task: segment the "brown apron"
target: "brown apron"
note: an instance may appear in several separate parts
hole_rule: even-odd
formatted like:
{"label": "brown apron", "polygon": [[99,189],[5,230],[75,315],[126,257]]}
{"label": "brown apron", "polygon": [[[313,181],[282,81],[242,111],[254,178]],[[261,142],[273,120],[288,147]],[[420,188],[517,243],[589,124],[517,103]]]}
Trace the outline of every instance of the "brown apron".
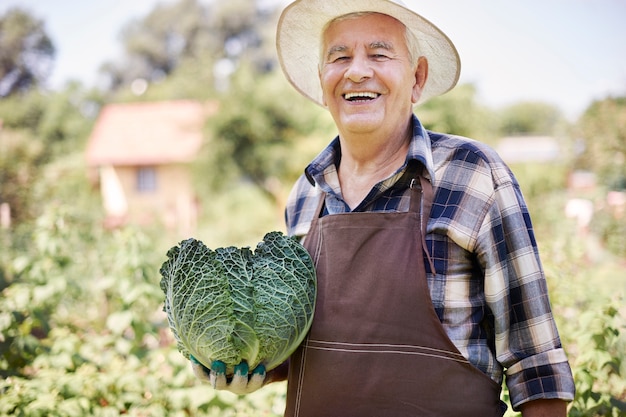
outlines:
{"label": "brown apron", "polygon": [[[412,183],[410,211],[403,213],[348,213],[315,218],[304,244],[316,263],[318,286],[318,296],[313,324],[309,335],[290,359],[286,417],[400,417],[404,416],[501,417],[500,386],[466,360],[450,340],[436,314],[430,298],[423,258],[425,228],[432,203],[432,186],[421,176]],[[322,209],[324,199],[322,195],[318,210]]]}

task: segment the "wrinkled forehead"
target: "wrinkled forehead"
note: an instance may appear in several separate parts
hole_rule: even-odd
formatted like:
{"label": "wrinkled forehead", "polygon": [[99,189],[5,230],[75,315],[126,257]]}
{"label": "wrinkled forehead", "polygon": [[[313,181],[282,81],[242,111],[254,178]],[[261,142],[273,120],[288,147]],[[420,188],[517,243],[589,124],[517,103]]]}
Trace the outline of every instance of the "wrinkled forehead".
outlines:
{"label": "wrinkled forehead", "polygon": [[[322,30],[319,47],[320,60],[323,61],[329,49],[345,47],[347,45],[342,45],[340,40],[336,39],[337,34],[333,29],[339,24],[344,23],[348,23],[348,29],[350,21],[371,17],[377,17],[383,24],[383,33],[372,32],[373,38],[369,39],[370,45],[385,45],[385,49],[404,49],[406,46],[411,56],[411,43],[407,37],[407,28],[401,21],[389,15],[376,12],[355,12],[336,17],[325,24]],[[401,41],[389,34],[394,33],[398,36],[401,36]],[[389,42],[394,39],[398,42]],[[341,32],[345,34],[347,31]],[[333,37],[331,40],[331,32]]]}

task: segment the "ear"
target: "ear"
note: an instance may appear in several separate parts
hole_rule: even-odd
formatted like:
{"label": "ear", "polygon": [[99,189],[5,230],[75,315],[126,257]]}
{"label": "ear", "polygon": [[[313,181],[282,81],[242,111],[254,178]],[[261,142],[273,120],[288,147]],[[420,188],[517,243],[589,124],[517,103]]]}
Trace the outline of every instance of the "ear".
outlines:
{"label": "ear", "polygon": [[412,102],[417,103],[420,98],[428,77],[428,61],[426,57],[422,56],[418,58],[418,62],[415,73],[415,83],[413,87],[412,96]]}

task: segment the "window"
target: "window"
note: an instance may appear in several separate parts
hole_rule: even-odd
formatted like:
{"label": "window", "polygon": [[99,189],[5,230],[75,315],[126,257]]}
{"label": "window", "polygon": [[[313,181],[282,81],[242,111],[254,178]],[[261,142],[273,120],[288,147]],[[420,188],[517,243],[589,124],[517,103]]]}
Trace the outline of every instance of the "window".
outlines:
{"label": "window", "polygon": [[138,192],[153,192],[157,190],[157,180],[156,169],[153,167],[139,167],[137,170],[137,183],[136,187]]}

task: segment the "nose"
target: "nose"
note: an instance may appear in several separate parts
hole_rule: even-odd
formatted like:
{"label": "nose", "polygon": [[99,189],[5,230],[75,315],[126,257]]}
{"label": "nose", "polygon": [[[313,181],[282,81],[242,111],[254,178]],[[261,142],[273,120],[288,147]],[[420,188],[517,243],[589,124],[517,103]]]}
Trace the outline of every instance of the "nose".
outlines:
{"label": "nose", "polygon": [[344,78],[357,83],[361,82],[372,77],[373,75],[373,70],[366,56],[362,56],[362,54],[357,54],[352,57],[349,66],[344,74]]}

